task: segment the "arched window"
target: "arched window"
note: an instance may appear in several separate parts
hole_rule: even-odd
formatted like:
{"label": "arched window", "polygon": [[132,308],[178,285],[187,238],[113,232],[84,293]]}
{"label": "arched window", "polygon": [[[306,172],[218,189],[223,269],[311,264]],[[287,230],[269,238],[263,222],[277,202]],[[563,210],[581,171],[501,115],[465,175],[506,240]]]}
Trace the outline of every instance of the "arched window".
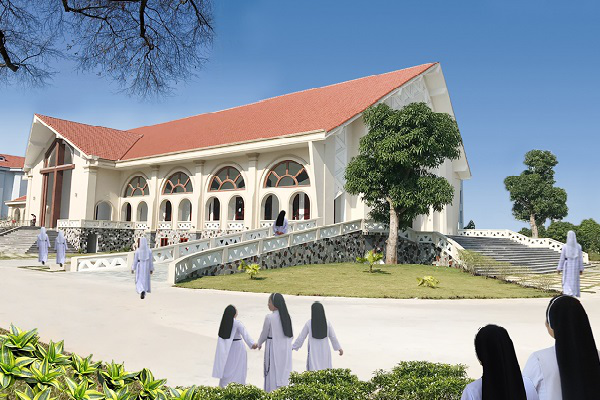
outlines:
{"label": "arched window", "polygon": [[179,172],[172,175],[167,181],[162,194],[190,193],[193,191],[192,184],[190,177],[186,174],[182,172]]}
{"label": "arched window", "polygon": [[310,219],[310,200],[307,194],[303,193],[298,193],[293,197],[292,204],[292,220],[306,220]]}
{"label": "arched window", "polygon": [[161,213],[160,218],[161,216],[161,221],[172,221],[172,205],[170,201],[166,200],[161,204],[160,211]]}
{"label": "arched window", "polygon": [[111,220],[112,214],[112,207],[110,203],[104,201],[100,202],[96,205],[95,214],[95,220]]}
{"label": "arched window", "polygon": [[244,199],[240,196],[236,196],[230,199],[229,205],[228,216],[228,220],[232,221],[233,220],[238,221],[244,219]]}
{"label": "arched window", "polygon": [[132,208],[130,203],[125,203],[122,207],[122,211],[121,220],[124,221],[130,222],[132,219]]}
{"label": "arched window", "polygon": [[206,220],[209,221],[219,221],[220,219],[220,202],[218,198],[214,197],[210,199],[209,199],[207,203],[206,212]]}
{"label": "arched window", "polygon": [[245,183],[240,171],[233,167],[224,167],[212,178],[209,191],[214,191],[240,190],[245,188]]}
{"label": "arched window", "polygon": [[146,203],[142,201],[138,204],[137,211],[137,221],[140,222],[146,222],[148,217],[148,207]]}
{"label": "arched window", "polygon": [[124,197],[128,197],[139,196],[149,195],[149,190],[147,182],[145,178],[141,176],[137,176],[132,178],[128,184],[125,190]]}
{"label": "arched window", "polygon": [[180,222],[184,222],[191,221],[192,213],[192,205],[190,201],[191,200],[185,199],[180,202],[179,207],[178,219]]}
{"label": "arched window", "polygon": [[264,220],[275,220],[279,212],[279,202],[278,198],[274,195],[270,194],[263,199],[262,211],[262,216]]}
{"label": "arched window", "polygon": [[293,161],[285,161],[276,165],[268,174],[265,183],[265,187],[285,187],[306,186],[310,185],[309,177],[305,168],[300,164]]}

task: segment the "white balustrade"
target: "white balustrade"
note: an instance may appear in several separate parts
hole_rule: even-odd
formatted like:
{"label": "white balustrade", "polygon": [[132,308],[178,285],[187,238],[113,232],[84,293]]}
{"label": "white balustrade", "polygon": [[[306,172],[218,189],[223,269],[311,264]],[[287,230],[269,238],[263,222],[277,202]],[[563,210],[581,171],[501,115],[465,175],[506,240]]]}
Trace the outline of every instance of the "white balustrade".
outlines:
{"label": "white balustrade", "polygon": [[343,225],[336,225],[334,226],[328,227],[324,227],[320,228],[320,237],[323,238],[329,238],[333,237],[338,236],[341,234],[341,230],[343,229]]}
{"label": "white balustrade", "polygon": [[208,250],[210,247],[210,239],[206,239],[202,240],[182,243],[178,246],[179,248],[179,256],[184,256],[197,253]]}
{"label": "white balustrade", "polygon": [[192,229],[192,222],[188,221],[177,222],[177,229],[180,230],[188,230]]}
{"label": "white balustrade", "polygon": [[317,236],[317,229],[309,229],[311,230],[306,230],[298,232],[292,233],[292,237],[291,242],[292,245],[297,245],[310,242],[316,240]]}
{"label": "white balustrade", "polygon": [[73,257],[71,260],[71,268],[76,267],[77,271],[93,270],[102,268],[121,267],[127,266],[128,262],[128,253],[115,253],[113,254],[109,254],[103,255],[99,257]]}
{"label": "white balustrade", "polygon": [[227,224],[228,230],[233,231],[237,231],[244,230],[245,228],[245,223],[242,221],[228,221]]}
{"label": "white balustrade", "polygon": [[288,224],[292,231],[297,232],[295,231],[300,231],[308,229],[316,228],[317,226],[317,220],[315,219],[309,219],[311,220],[307,220],[293,221]]}
{"label": "white balustrade", "polygon": [[157,228],[160,230],[161,229],[172,229],[173,225],[173,222],[171,221],[159,221],[158,224]]}
{"label": "white balustrade", "polygon": [[243,238],[243,233],[238,233],[240,234],[232,234],[218,237],[214,238],[213,239],[215,243],[215,247],[219,247],[226,246],[233,244],[236,244],[242,242]]}
{"label": "white balustrade", "polygon": [[271,233],[271,229],[269,228],[264,228],[262,229],[258,229],[251,231],[244,232],[242,235],[242,239],[243,241],[250,240],[254,240],[268,237]]}
{"label": "white balustrade", "polygon": [[274,220],[262,220],[259,222],[259,226],[262,228],[267,227],[271,227],[273,226]]}
{"label": "white balustrade", "polygon": [[266,253],[285,248],[289,246],[289,242],[290,236],[288,235],[283,235],[281,236],[277,236],[263,240],[262,245],[262,253]]}
{"label": "white balustrade", "polygon": [[135,225],[135,229],[142,230],[148,230],[149,228],[148,222],[136,222]]}
{"label": "white balustrade", "polygon": [[220,222],[218,221],[212,221],[208,222],[205,222],[204,226],[205,230],[219,230],[220,228]]}
{"label": "white balustrade", "polygon": [[257,241],[246,242],[235,245],[229,246],[227,249],[227,261],[230,262],[258,255],[260,248],[260,240],[255,240]]}

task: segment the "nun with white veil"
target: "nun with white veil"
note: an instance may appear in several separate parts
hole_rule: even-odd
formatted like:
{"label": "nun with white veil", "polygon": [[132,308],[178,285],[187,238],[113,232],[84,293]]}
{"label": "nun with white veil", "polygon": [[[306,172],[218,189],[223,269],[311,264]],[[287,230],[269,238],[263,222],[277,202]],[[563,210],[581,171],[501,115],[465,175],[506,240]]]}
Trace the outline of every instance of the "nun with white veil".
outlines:
{"label": "nun with white veil", "polygon": [[271,392],[278,388],[289,384],[289,377],[292,370],[292,341],[293,333],[291,319],[283,296],[279,293],[274,293],[269,296],[268,306],[272,313],[267,315],[264,322],[263,329],[257,344],[253,348],[259,348],[266,342],[264,361],[264,391]]}
{"label": "nun with white veil", "polygon": [[332,369],[332,363],[331,350],[329,342],[335,351],[339,352],[340,357],[343,352],[332,325],[326,318],[323,305],[319,302],[314,302],[311,307],[311,319],[307,321],[304,327],[292,346],[292,350],[299,350],[308,336],[307,370],[312,371],[328,369]]}
{"label": "nun with white veil", "polygon": [[38,257],[38,261],[44,265],[48,260],[48,252],[50,247],[50,243],[49,238],[46,232],[46,227],[41,227],[40,232],[37,237]]}
{"label": "nun with white veil", "polygon": [[146,294],[151,292],[151,281],[150,276],[154,270],[152,253],[145,236],[141,236],[138,249],[135,251],[132,269],[132,274],[135,273],[136,290],[142,300],[144,299]]}
{"label": "nun with white veil", "polygon": [[557,270],[559,274],[562,272],[562,278],[563,294],[578,297],[580,297],[580,276],[584,270],[582,250],[581,245],[577,243],[575,231],[569,231],[567,235],[567,243],[562,249],[560,259]]}
{"label": "nun with white veil", "polygon": [[231,383],[245,384],[247,373],[247,353],[242,340],[251,348],[256,344],[248,333],[245,327],[237,318],[237,309],[232,305],[228,305],[224,312],[219,329],[217,345],[213,368],[212,376],[219,379],[219,386],[224,387]]}
{"label": "nun with white veil", "polygon": [[60,265],[62,267],[65,262],[66,257],[67,245],[66,238],[65,240],[64,234],[62,231],[58,231],[58,235],[55,241],[56,259],[56,263]]}

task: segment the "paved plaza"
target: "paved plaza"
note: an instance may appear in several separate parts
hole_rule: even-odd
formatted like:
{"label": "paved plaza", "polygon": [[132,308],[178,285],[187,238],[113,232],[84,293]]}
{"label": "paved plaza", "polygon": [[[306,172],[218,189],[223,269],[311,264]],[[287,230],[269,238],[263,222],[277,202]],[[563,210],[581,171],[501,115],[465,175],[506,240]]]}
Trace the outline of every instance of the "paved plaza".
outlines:
{"label": "paved plaza", "polygon": [[[195,384],[216,385],[218,380],[210,378],[218,328],[223,309],[229,304],[237,305],[240,320],[245,324],[254,339],[258,338],[267,309],[267,294],[262,294],[180,289],[171,287],[166,283],[166,265],[158,265],[153,278],[153,292],[143,301],[136,295],[131,274],[124,268],[98,272],[54,273],[18,267],[37,265],[36,260],[0,261],[0,326],[7,327],[12,322],[24,329],[37,327],[43,341],[64,339],[66,348],[83,356],[93,353],[96,360],[125,362],[129,371],[149,367],[157,377],[167,378],[170,386]],[[286,296],[296,335],[309,317],[311,303],[316,300],[322,301],[345,352],[344,356],[333,355],[334,367],[350,368],[362,379],[369,379],[373,371],[380,368],[388,369],[401,360],[421,360],[467,364],[472,377],[480,376],[481,369],[474,353],[473,339],[478,328],[488,323],[496,323],[507,328],[514,342],[521,367],[532,351],[552,345],[543,323],[547,299],[479,300],[418,300],[329,298]],[[582,300],[590,318],[596,337],[600,337],[600,294],[584,292]],[[262,387],[262,352],[248,350],[248,383]],[[294,371],[303,371],[305,367],[306,349],[294,353]]]}

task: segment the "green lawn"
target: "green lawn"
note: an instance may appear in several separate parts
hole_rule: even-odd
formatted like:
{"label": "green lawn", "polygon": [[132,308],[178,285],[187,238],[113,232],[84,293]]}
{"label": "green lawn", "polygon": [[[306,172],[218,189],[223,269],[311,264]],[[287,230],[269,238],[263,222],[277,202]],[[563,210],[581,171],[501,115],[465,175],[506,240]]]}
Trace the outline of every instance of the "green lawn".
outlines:
{"label": "green lawn", "polygon": [[[342,264],[308,265],[272,270],[261,271],[258,279],[250,280],[247,275],[242,273],[230,275],[203,277],[183,282],[177,285],[184,288],[225,290],[264,293],[279,292],[285,294],[300,295],[382,298],[418,298],[441,299],[486,298],[517,298],[550,297],[556,294],[494,279],[471,275],[458,269],[423,265],[409,265],[377,266],[379,272],[371,273],[362,265],[351,263]],[[435,289],[417,286],[417,278],[430,274],[440,281],[439,287]]]}

